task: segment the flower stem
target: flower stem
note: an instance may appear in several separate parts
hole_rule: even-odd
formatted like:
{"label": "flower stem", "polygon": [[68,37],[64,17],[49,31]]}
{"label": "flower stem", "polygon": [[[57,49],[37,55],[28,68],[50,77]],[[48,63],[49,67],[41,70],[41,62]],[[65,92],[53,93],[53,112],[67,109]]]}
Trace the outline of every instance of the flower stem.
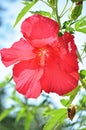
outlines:
{"label": "flower stem", "polygon": [[56,8],[55,7],[56,13],[56,19],[60,26],[61,28],[61,23],[60,18],[58,12],[58,0],[55,0]]}
{"label": "flower stem", "polygon": [[[66,1],[65,5],[60,15],[61,18],[63,16],[68,3],[68,0],[66,0]],[[69,10],[69,9],[68,8],[68,10]]]}

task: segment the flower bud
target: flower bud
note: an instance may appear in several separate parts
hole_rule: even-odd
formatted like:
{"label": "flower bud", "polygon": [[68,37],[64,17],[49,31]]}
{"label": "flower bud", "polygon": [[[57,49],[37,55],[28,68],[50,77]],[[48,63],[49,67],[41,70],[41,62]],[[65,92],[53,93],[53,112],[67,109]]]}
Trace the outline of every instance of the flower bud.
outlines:
{"label": "flower bud", "polygon": [[79,2],[74,2],[72,6],[71,11],[69,17],[71,20],[76,20],[81,14],[83,6],[83,2],[81,1]]}

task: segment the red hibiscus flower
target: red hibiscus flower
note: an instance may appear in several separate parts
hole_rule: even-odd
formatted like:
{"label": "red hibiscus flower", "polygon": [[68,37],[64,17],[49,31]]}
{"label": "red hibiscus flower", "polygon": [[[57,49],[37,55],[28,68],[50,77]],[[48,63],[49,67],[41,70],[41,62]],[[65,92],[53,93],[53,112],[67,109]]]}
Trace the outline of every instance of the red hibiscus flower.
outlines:
{"label": "red hibiscus flower", "polygon": [[5,49],[7,48],[0,50],[2,61],[5,66],[9,66],[13,64],[14,64],[13,71],[13,78],[16,84],[16,88],[17,90],[28,98],[33,97],[31,98],[35,98],[39,96],[42,90],[49,93],[50,92],[55,92],[60,95],[66,94],[72,90],[77,86],[79,78],[78,71],[78,65],[76,51],[76,46],[74,42],[74,36],[69,33],[65,32],[63,36],[58,36],[58,32],[60,28],[58,24],[58,23],[53,20],[43,16],[35,14],[24,21],[21,26],[21,31],[23,34],[24,38],[22,38],[17,42],[14,43],[11,48]]}

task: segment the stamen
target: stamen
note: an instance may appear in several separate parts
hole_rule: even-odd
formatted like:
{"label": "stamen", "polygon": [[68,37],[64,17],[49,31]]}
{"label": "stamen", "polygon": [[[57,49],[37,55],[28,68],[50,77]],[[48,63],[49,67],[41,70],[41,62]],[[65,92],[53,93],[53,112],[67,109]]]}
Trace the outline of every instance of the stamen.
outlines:
{"label": "stamen", "polygon": [[40,58],[40,64],[43,68],[45,66],[46,62],[47,50],[43,48],[42,49],[38,49],[40,50],[39,54]]}
{"label": "stamen", "polygon": [[46,54],[42,54],[40,57],[40,64],[41,66],[45,66],[46,62]]}

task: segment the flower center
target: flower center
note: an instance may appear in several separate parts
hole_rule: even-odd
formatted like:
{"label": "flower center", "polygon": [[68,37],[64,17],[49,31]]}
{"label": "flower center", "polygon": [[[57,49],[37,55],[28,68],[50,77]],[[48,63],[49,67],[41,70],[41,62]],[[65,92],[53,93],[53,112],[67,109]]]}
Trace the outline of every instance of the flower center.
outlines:
{"label": "flower center", "polygon": [[39,49],[38,55],[40,58],[40,64],[43,68],[45,66],[46,62],[46,58],[49,54],[48,55],[48,50],[44,48],[40,48],[42,49]]}

